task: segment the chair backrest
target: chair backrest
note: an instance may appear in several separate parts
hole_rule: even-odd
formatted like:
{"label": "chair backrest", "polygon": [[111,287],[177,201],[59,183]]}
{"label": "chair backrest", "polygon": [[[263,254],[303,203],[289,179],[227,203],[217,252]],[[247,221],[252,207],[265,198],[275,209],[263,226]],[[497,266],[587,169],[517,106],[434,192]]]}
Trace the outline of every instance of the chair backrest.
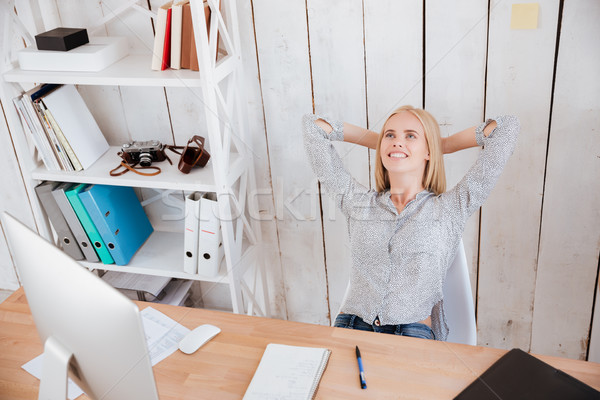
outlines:
{"label": "chair backrest", "polygon": [[475,313],[469,275],[468,266],[462,239],[461,240],[455,258],[448,270],[443,289],[444,307],[449,333],[447,341],[457,343],[473,345],[477,345],[477,333],[475,317]]}

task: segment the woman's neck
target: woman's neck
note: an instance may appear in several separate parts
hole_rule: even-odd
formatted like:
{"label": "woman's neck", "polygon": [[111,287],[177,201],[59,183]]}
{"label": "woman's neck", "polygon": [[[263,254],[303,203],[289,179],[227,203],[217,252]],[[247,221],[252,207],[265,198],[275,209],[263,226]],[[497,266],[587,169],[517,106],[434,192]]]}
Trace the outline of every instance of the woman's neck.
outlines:
{"label": "woman's neck", "polygon": [[390,178],[390,191],[391,199],[399,213],[401,212],[408,203],[416,198],[416,195],[424,190],[421,179],[416,179],[412,177],[402,176],[391,176]]}

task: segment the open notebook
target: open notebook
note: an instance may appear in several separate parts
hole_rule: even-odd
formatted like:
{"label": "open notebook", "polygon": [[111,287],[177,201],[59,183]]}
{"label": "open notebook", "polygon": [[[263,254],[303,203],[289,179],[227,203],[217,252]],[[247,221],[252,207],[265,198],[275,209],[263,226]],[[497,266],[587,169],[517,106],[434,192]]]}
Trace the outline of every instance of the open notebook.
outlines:
{"label": "open notebook", "polygon": [[268,344],[264,353],[244,396],[244,400],[256,400],[275,399],[282,400],[313,399],[316,392],[322,375],[327,365],[331,353],[330,349],[274,344]]}
{"label": "open notebook", "polygon": [[519,349],[513,349],[505,354],[454,399],[457,400],[495,400],[499,399],[524,400],[533,400],[537,399],[544,400],[575,400],[600,399],[600,393],[586,384]]}

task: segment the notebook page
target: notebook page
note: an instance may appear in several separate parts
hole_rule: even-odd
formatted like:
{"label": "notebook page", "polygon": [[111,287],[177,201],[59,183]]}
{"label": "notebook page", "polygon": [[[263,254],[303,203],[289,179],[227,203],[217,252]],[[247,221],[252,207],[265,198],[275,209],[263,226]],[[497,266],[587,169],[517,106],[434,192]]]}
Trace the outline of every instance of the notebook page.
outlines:
{"label": "notebook page", "polygon": [[250,384],[244,396],[244,400],[266,400],[277,399],[281,400],[312,399],[315,393],[331,352],[327,349],[275,344],[268,344]]}

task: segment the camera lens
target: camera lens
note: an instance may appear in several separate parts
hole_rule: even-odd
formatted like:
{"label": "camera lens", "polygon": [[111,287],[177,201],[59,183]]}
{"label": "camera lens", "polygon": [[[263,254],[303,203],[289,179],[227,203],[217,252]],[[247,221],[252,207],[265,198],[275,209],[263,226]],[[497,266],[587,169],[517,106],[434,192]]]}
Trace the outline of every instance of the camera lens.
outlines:
{"label": "camera lens", "polygon": [[146,167],[151,166],[152,162],[152,158],[150,154],[146,152],[142,152],[144,153],[140,153],[139,157],[139,161],[141,166]]}

